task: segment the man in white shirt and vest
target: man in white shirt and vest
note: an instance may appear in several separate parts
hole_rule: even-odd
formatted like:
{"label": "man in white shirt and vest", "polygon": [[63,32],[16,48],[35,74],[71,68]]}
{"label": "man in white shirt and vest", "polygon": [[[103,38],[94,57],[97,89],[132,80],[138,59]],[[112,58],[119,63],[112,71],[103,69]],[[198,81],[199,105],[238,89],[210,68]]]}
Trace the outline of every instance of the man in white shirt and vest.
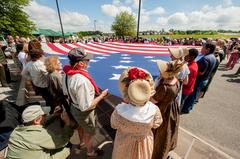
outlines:
{"label": "man in white shirt and vest", "polygon": [[[66,65],[63,69],[65,74],[63,77],[63,91],[65,95],[68,95],[69,100],[71,104],[70,109],[71,114],[78,124],[80,128],[79,129],[83,129],[83,141],[86,145],[87,149],[87,156],[92,157],[98,156],[98,153],[93,149],[92,140],[95,133],[95,109],[98,103],[106,96],[108,91],[107,89],[100,93],[99,94],[99,90],[94,81],[87,71],[88,64],[93,55],[87,54],[84,49],[80,48],[75,48],[69,51],[68,57],[70,62],[70,66]],[[79,136],[81,138],[80,133]]]}

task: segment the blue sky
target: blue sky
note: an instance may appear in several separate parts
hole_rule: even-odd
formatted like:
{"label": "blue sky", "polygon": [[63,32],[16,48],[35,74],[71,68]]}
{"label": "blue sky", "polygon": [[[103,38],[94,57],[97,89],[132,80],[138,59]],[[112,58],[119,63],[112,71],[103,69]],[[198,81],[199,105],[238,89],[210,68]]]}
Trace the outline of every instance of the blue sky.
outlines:
{"label": "blue sky", "polygon": [[[163,28],[167,30],[171,28],[184,30],[191,29],[225,29],[240,30],[240,18],[239,14],[240,8],[240,0],[142,0],[140,30],[160,30]],[[122,11],[127,11],[132,14],[137,18],[138,6],[138,0],[58,0],[63,22],[64,30],[69,31],[94,30],[94,20],[96,20],[96,29],[105,32],[111,32],[111,25],[113,22],[116,15]],[[56,30],[60,30],[55,0],[35,0],[30,3],[30,5],[24,8],[25,12],[29,14],[30,18],[34,21],[39,28],[50,28]]]}

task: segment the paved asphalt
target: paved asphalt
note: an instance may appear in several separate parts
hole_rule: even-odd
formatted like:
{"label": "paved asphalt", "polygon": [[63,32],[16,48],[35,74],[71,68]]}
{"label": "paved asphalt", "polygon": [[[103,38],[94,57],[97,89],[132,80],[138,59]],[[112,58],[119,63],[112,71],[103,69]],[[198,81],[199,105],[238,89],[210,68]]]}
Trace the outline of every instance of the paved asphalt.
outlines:
{"label": "paved asphalt", "polygon": [[240,76],[233,76],[237,69],[239,68],[240,64],[237,64],[233,70],[226,70],[224,67],[225,61],[220,64],[219,69],[216,74],[209,89],[204,98],[200,100],[198,104],[194,107],[193,111],[189,114],[181,116],[180,126],[185,129],[204,140],[210,144],[218,148],[229,155],[235,158],[240,158]]}

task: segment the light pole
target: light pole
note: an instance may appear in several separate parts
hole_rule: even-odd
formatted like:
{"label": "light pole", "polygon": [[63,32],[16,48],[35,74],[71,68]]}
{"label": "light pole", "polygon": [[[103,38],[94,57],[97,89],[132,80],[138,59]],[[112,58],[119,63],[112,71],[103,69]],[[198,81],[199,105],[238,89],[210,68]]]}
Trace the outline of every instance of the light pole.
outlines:
{"label": "light pole", "polygon": [[63,40],[65,43],[64,30],[63,32],[63,27],[61,19],[60,10],[59,9],[58,0],[56,0],[56,2],[58,13],[60,23],[61,29]]}
{"label": "light pole", "polygon": [[97,20],[94,20],[94,30],[96,33],[96,24]]}
{"label": "light pole", "polygon": [[139,0],[139,4],[138,13],[138,18],[137,31],[137,40],[139,37],[139,28],[140,22],[140,18],[141,14],[140,16],[141,10],[141,0]]}

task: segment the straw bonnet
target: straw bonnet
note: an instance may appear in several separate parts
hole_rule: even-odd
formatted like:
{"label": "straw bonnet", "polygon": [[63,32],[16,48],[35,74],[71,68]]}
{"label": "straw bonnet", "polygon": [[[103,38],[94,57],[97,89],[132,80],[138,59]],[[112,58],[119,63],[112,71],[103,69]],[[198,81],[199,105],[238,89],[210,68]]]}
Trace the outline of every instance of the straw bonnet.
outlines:
{"label": "straw bonnet", "polygon": [[178,59],[182,58],[188,55],[189,53],[189,49],[185,47],[181,47],[177,48],[168,48],[169,51],[171,55]]}
{"label": "straw bonnet", "polygon": [[141,68],[137,67],[131,67],[125,70],[124,70],[120,77],[119,82],[119,88],[124,100],[125,100],[136,106],[143,106],[151,99],[149,98],[155,94],[155,92],[153,85],[154,85],[153,79],[150,73],[147,71]]}
{"label": "straw bonnet", "polygon": [[169,61],[169,62],[161,60],[157,60],[157,65],[160,71],[162,77],[166,78],[170,78],[175,76],[182,70],[183,62],[179,60]]}

